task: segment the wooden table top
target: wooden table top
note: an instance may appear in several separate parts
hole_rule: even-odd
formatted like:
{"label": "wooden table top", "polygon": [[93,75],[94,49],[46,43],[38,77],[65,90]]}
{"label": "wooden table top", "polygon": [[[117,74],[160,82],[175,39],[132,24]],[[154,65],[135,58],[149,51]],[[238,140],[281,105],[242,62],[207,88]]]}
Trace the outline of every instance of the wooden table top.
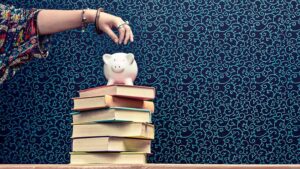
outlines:
{"label": "wooden table top", "polygon": [[80,168],[87,169],[184,169],[238,169],[300,169],[300,164],[273,164],[269,165],[265,164],[114,164],[92,165],[81,165],[59,164],[0,164],[0,169],[82,169]]}

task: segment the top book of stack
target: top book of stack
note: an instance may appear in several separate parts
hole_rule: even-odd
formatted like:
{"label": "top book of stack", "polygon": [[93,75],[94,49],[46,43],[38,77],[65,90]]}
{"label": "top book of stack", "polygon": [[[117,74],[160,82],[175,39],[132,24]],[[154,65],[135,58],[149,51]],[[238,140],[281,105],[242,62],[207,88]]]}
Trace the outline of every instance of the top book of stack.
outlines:
{"label": "top book of stack", "polygon": [[79,97],[83,98],[86,97],[91,97],[107,95],[122,97],[130,98],[134,99],[143,100],[153,100],[155,97],[155,89],[154,87],[140,86],[117,85],[108,85],[106,86],[101,86],[87,89],[79,91]]}

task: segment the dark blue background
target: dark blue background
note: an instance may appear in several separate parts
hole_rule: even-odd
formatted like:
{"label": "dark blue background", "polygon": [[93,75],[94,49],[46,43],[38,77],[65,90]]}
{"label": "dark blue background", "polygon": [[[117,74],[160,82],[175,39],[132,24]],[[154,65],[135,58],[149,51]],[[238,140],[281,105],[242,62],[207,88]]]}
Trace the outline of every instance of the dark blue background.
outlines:
{"label": "dark blue background", "polygon": [[131,23],[135,36],[135,42],[126,46],[117,46],[106,36],[96,36],[93,26],[89,26],[88,33],[83,34],[78,30],[64,32],[52,36],[50,54],[47,59],[36,59],[23,66],[14,78],[0,87],[0,163],[69,163],[69,151],[71,151],[71,118],[70,113],[72,106],[71,98],[78,96],[77,90],[106,84],[102,69],[103,63],[101,57],[104,53],[125,52],[134,52],[140,70],[136,84],[157,87],[156,109],[153,119],[156,129],[156,137],[152,145],[153,155],[149,156],[149,162],[160,163],[300,163],[300,55],[300,5],[298,0],[187,0],[113,0],[42,0],[3,0],[7,3],[28,8],[77,9],[103,7],[109,12],[120,16]]}

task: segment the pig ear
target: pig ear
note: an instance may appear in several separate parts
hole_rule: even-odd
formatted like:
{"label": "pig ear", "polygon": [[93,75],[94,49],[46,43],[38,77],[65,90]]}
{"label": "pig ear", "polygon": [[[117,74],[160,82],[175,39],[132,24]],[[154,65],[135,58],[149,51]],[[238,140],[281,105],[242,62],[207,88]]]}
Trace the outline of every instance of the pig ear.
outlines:
{"label": "pig ear", "polygon": [[133,63],[134,59],[134,55],[132,53],[128,53],[126,56],[127,59],[130,65]]}
{"label": "pig ear", "polygon": [[105,64],[109,64],[109,61],[112,55],[108,54],[104,54],[103,56],[103,60]]}

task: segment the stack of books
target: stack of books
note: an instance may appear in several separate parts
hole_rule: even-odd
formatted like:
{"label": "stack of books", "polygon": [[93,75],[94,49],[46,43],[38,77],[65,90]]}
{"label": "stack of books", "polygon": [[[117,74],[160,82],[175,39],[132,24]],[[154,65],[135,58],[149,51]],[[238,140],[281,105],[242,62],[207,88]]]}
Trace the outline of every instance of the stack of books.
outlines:
{"label": "stack of books", "polygon": [[154,127],[151,123],[151,117],[154,110],[154,105],[153,101],[155,97],[155,88],[151,87],[139,86],[111,85],[109,86],[102,86],[79,91],[79,97],[73,98],[74,104],[72,115],[73,122],[72,125],[73,129],[72,136],[72,149],[70,163],[73,164],[101,164],[105,163],[124,164],[142,164],[147,162],[147,154],[151,154],[151,142],[154,138]]}

